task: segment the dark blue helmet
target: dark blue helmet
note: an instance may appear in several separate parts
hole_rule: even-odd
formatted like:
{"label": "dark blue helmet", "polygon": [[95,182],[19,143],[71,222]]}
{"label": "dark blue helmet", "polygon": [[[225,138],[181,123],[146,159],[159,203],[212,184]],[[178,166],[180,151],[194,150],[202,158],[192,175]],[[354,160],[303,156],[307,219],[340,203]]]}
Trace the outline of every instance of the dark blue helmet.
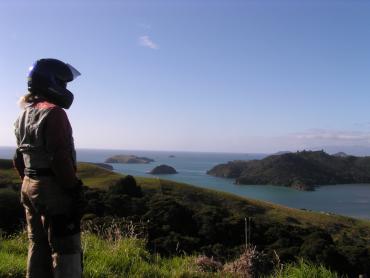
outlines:
{"label": "dark blue helmet", "polygon": [[28,77],[28,89],[31,94],[40,96],[66,109],[70,107],[74,98],[73,94],[67,89],[67,83],[72,81],[81,74],[75,68],[68,64],[56,59],[43,59],[37,60],[31,68]]}

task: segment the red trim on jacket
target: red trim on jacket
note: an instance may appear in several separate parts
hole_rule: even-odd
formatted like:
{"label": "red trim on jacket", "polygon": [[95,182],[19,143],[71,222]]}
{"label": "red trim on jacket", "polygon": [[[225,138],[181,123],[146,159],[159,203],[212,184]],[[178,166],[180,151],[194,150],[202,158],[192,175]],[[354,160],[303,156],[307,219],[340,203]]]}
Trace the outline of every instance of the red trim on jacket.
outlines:
{"label": "red trim on jacket", "polygon": [[45,109],[54,108],[58,106],[54,104],[46,101],[39,101],[41,102],[37,102],[31,106],[35,107],[37,109]]}

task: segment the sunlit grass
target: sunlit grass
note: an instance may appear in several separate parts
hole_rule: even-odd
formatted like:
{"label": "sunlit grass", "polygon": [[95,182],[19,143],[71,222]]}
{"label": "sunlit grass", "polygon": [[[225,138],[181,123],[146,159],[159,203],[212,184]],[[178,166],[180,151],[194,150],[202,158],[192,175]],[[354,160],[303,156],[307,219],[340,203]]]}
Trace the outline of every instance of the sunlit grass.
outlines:
{"label": "sunlit grass", "polygon": [[13,236],[6,239],[0,237],[0,277],[25,277],[26,269],[26,263],[28,240],[26,234],[18,234],[20,235]]}
{"label": "sunlit grass", "polygon": [[[179,256],[167,258],[156,254],[150,254],[145,247],[145,240],[132,237],[104,238],[91,233],[87,232],[82,235],[82,243],[84,251],[84,277],[100,278],[107,277],[146,277],[150,278],[175,277],[193,277],[233,277],[231,274],[222,272],[212,273],[207,273],[199,271],[195,263],[195,257],[191,256]],[[6,239],[2,238],[0,242],[0,277],[25,277],[26,268],[27,246],[27,236],[23,233]],[[295,264],[289,264],[278,267],[275,270],[269,277],[284,278],[329,278],[339,277],[337,274],[320,265],[315,265],[302,260]]]}
{"label": "sunlit grass", "polygon": [[270,278],[332,278],[347,277],[345,276],[341,276],[334,272],[328,269],[321,265],[317,265],[301,260],[295,264],[289,264],[276,268],[274,274],[271,275]]}
{"label": "sunlit grass", "polygon": [[[185,277],[211,277],[207,274],[203,273],[198,273],[194,264],[194,258],[190,256],[184,256],[168,258],[164,258],[157,254],[155,255],[150,254],[145,248],[145,241],[142,239],[124,237],[117,239],[106,239],[90,233],[83,233],[82,240],[82,244],[84,251],[84,277]],[[27,245],[27,238],[24,234],[20,234],[7,239],[2,238],[0,242],[0,277],[25,277],[26,269]]]}

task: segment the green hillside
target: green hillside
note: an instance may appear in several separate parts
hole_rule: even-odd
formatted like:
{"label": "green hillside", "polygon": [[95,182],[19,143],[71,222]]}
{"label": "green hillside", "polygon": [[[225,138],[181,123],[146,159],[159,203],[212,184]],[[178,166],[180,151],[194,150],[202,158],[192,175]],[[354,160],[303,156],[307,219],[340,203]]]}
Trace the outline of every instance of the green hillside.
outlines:
{"label": "green hillside", "polygon": [[[87,205],[85,219],[92,223],[95,228],[93,232],[103,231],[113,221],[122,223],[122,228],[133,222],[137,234],[145,243],[145,250],[151,254],[159,254],[164,258],[177,257],[181,254],[202,255],[213,257],[223,263],[234,260],[241,254],[245,245],[245,218],[250,219],[250,243],[257,246],[258,251],[264,254],[266,263],[260,268],[261,273],[267,274],[274,270],[272,262],[276,253],[284,264],[299,262],[300,258],[326,267],[343,274],[370,274],[370,222],[341,216],[299,210],[241,197],[230,194],[200,188],[171,181],[149,178],[134,178],[126,177],[91,164],[83,163],[78,165],[80,176],[87,186],[85,190]],[[1,160],[0,181],[0,210],[2,214],[0,221],[0,229],[9,234],[17,231],[21,219],[22,208],[18,205],[17,177],[9,161]]]}
{"label": "green hillside", "polygon": [[[237,277],[244,277],[245,272],[230,271],[225,263],[225,267],[221,265],[218,270],[208,263],[213,261],[208,258],[184,255],[179,255],[168,258],[155,254],[151,254],[145,247],[145,241],[134,237],[123,236],[106,238],[85,231],[82,235],[82,242],[84,249],[84,278],[112,277],[163,278],[186,278]],[[23,233],[9,238],[0,238],[0,277],[5,278],[20,278],[25,277],[26,271],[27,245],[27,235]],[[268,277],[295,277],[316,278],[320,277],[331,278],[335,278],[339,276],[335,273],[320,265],[314,265],[300,260],[297,264],[276,265],[273,271]]]}

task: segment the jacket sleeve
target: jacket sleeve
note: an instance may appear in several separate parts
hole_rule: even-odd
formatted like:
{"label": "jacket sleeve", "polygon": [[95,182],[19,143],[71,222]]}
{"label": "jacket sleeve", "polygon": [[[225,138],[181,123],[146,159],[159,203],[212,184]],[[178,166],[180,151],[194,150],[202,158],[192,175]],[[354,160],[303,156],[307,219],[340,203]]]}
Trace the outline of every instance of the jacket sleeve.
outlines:
{"label": "jacket sleeve", "polygon": [[51,167],[56,177],[57,183],[66,189],[71,189],[77,185],[78,181],[75,173],[76,169],[75,163],[73,155],[74,149],[71,125],[65,112],[61,107],[54,107],[49,114],[46,121],[45,133],[46,149],[50,155],[51,163]]}
{"label": "jacket sleeve", "polygon": [[24,175],[24,171],[25,167],[23,159],[23,156],[21,152],[17,149],[14,155],[13,160],[13,164],[19,175],[22,181],[23,181]]}

